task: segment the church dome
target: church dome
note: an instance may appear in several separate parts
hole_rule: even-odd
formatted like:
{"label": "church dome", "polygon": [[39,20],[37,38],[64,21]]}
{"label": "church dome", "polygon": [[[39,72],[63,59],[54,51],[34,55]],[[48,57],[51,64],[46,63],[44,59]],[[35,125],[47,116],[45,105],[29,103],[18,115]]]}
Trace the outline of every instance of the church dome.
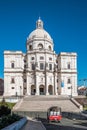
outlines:
{"label": "church dome", "polygon": [[45,38],[51,41],[52,41],[52,39],[48,32],[46,32],[43,28],[43,21],[39,18],[37,22],[36,23],[36,29],[30,33],[30,34],[27,39],[28,40],[32,40],[34,38],[38,38],[42,39]]}

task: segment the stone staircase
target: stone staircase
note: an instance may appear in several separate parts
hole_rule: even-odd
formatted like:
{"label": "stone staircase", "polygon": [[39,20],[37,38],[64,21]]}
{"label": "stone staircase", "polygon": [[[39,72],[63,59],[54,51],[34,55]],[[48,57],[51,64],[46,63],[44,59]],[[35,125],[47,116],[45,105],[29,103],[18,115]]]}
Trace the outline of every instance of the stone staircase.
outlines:
{"label": "stone staircase", "polygon": [[13,111],[17,111],[32,112],[47,112],[48,108],[49,108],[53,106],[57,106],[61,107],[63,113],[64,112],[80,112],[80,109],[78,108],[77,107],[75,104],[73,104],[69,97],[65,96],[52,96],[48,95],[50,96],[29,96],[25,97],[18,102],[13,109]]}

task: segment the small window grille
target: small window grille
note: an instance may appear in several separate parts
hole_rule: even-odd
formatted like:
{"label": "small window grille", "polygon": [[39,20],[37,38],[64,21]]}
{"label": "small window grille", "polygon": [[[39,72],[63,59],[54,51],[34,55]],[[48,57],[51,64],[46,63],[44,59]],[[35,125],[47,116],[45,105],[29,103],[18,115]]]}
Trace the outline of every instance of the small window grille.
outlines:
{"label": "small window grille", "polygon": [[14,68],[14,63],[11,63],[11,68]]}
{"label": "small window grille", "polygon": [[71,81],[72,80],[68,79],[67,83],[71,83]]}
{"label": "small window grille", "polygon": [[44,68],[44,64],[42,63],[40,63],[40,70],[43,70]]}
{"label": "small window grille", "polygon": [[15,83],[15,81],[13,77],[11,80],[11,83]]}
{"label": "small window grille", "polygon": [[52,70],[52,64],[49,64],[49,70]]}

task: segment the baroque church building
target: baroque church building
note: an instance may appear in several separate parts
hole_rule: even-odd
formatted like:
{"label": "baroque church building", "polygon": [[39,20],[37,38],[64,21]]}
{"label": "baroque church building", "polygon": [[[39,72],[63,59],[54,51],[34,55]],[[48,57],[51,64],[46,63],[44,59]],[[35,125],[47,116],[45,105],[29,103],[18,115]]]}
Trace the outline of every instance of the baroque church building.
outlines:
{"label": "baroque church building", "polygon": [[22,51],[4,51],[4,96],[21,95],[67,95],[76,96],[77,94],[77,54],[75,53],[71,53],[61,52],[60,54],[56,54],[53,47],[54,47],[54,44],[52,39],[48,32],[45,31],[43,27],[43,21],[39,18],[37,22],[36,23],[36,29],[29,34],[31,35],[28,36],[26,44],[27,48],[26,54],[22,53]]}

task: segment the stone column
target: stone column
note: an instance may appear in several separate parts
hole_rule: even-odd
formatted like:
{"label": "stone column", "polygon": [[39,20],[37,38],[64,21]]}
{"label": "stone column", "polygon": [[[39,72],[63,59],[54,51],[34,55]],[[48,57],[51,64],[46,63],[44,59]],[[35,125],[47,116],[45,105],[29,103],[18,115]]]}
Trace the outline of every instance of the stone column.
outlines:
{"label": "stone column", "polygon": [[45,79],[46,91],[46,95],[49,95],[48,88],[48,80],[47,71],[46,73]]}
{"label": "stone column", "polygon": [[27,87],[27,95],[31,95],[31,87],[29,77],[30,77],[28,73],[27,75],[27,85],[26,83]]}
{"label": "stone column", "polygon": [[57,88],[57,73],[55,73],[55,82],[54,80],[55,84],[54,88],[55,90],[55,95],[58,95]]}
{"label": "stone column", "polygon": [[36,73],[35,80],[36,91],[36,95],[39,95],[39,91],[38,80],[39,80],[37,75]]}

